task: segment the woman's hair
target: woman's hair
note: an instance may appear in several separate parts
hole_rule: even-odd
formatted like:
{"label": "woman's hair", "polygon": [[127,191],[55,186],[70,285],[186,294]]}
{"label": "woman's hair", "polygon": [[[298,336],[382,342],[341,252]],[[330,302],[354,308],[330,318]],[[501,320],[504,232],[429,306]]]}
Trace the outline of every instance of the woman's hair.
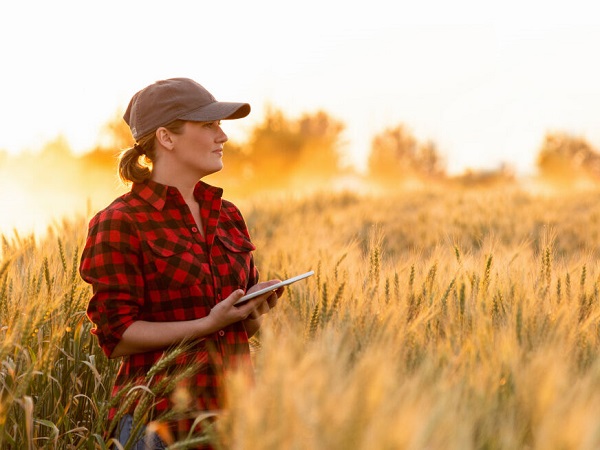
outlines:
{"label": "woman's hair", "polygon": [[[140,183],[150,179],[152,173],[152,169],[156,156],[155,139],[155,131],[142,137],[133,147],[123,150],[119,156],[118,173],[121,180],[125,183]],[[182,134],[185,121],[177,119],[163,127],[175,134]]]}

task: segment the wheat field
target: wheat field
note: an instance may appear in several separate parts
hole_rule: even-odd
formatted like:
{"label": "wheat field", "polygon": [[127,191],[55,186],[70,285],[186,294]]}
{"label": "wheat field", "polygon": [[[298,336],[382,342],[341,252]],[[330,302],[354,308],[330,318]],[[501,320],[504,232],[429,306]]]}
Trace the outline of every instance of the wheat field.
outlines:
{"label": "wheat field", "polygon": [[[257,379],[251,385],[241,374],[230,377],[227,388],[230,405],[204,439],[214,440],[218,448],[243,449],[600,449],[600,281],[599,254],[600,191],[537,195],[515,188],[470,190],[430,188],[378,196],[351,193],[317,193],[307,197],[284,196],[244,199],[239,202],[257,247],[256,260],[263,279],[282,278],[313,269],[316,276],[290,286],[252,344]],[[91,290],[79,279],[77,268],[86,230],[87,216],[56,223],[42,236],[3,235],[0,264],[0,449],[92,449],[119,448],[109,437],[105,416],[110,405],[109,394],[118,361],[105,359],[92,337],[84,312]],[[117,401],[125,404],[137,395],[151,405],[152,391],[134,387]],[[195,438],[172,441],[170,448],[187,448]]]}

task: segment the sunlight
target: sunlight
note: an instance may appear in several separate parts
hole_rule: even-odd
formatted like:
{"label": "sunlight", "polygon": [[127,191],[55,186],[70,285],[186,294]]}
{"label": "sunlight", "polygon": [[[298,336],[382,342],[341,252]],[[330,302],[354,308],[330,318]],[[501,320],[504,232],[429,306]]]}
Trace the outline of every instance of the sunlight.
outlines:
{"label": "sunlight", "polygon": [[0,172],[1,176],[0,181],[0,190],[3,194],[0,197],[0,210],[7,212],[0,216],[0,234],[12,234],[13,230],[17,230],[21,234],[37,233],[44,230],[47,226],[40,227],[41,222],[41,218],[36,211],[36,203],[33,191],[26,191],[22,189],[15,189],[17,182],[14,176]]}
{"label": "sunlight", "polygon": [[61,140],[48,143],[40,155],[24,154],[17,157],[4,158],[0,167],[0,210],[7,213],[0,215],[0,234],[10,235],[16,230],[20,235],[33,233],[44,236],[49,226],[60,223],[64,219],[70,219],[91,213],[91,210],[101,208],[123,191],[124,187],[117,185],[114,174],[114,167],[106,168],[99,166],[86,165],[84,160],[74,157]]}
{"label": "sunlight", "polygon": [[0,234],[10,235],[16,232],[20,235],[34,234],[38,236],[43,236],[51,224],[58,223],[64,218],[73,218],[77,215],[85,212],[85,198],[78,194],[75,186],[68,192],[55,186],[49,186],[43,183],[24,183],[24,179],[29,178],[22,169],[12,170],[12,174],[1,173],[2,177],[0,181],[0,192],[10,192],[10,195],[0,195],[0,209],[10,213],[0,216]]}

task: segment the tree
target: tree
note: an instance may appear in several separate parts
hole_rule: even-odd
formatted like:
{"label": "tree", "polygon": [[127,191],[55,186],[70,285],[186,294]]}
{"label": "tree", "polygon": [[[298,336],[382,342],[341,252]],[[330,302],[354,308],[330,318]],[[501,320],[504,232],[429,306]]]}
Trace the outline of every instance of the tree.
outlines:
{"label": "tree", "polygon": [[122,111],[117,110],[113,115],[103,126],[100,133],[98,145],[80,157],[81,164],[88,170],[104,170],[108,171],[112,174],[116,173],[116,163],[118,154],[123,150],[132,147],[135,142],[128,126],[122,117]]}
{"label": "tree", "polygon": [[112,117],[103,127],[100,134],[100,147],[120,150],[134,146],[135,141],[128,126],[122,117],[124,113],[120,110],[117,110]]}
{"label": "tree", "polygon": [[414,175],[418,177],[430,177],[439,176],[444,173],[443,162],[433,142],[419,143],[413,135],[402,125],[387,129],[373,138],[368,163],[368,170],[370,175],[382,181],[392,181],[397,180],[399,176]]}
{"label": "tree", "polygon": [[565,133],[560,132],[558,133],[547,133],[541,146],[537,159],[537,166],[542,176],[557,181],[572,181],[577,177],[582,175],[600,179],[600,155],[597,150],[590,145],[584,138],[575,136]]}
{"label": "tree", "polygon": [[252,171],[256,184],[271,185],[278,185],[289,176],[290,172],[294,170],[300,155],[301,143],[298,134],[293,132],[293,126],[280,110],[268,110],[262,123],[258,125],[252,130],[248,145],[248,151],[252,159]]}
{"label": "tree", "polygon": [[266,114],[263,122],[253,129],[247,147],[247,151],[250,157],[255,185],[262,187],[288,187],[295,184],[307,184],[328,179],[339,171],[340,167],[341,134],[344,128],[343,124],[321,111],[311,114],[305,114],[296,120],[290,120],[279,110],[269,109]]}
{"label": "tree", "polygon": [[70,146],[65,136],[59,135],[54,139],[45,143],[38,157],[46,163],[60,163],[61,161],[72,160],[73,158]]}
{"label": "tree", "polygon": [[307,114],[303,115],[297,122],[298,132],[302,139],[298,168],[301,176],[306,176],[310,175],[313,178],[328,178],[339,173],[341,166],[341,135],[345,127],[342,123],[332,118],[323,111],[317,111],[314,115]]}

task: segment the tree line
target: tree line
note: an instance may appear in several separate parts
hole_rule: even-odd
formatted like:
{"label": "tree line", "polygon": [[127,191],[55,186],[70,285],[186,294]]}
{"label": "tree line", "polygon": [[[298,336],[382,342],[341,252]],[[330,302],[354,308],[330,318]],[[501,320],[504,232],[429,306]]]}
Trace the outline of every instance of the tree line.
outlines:
{"label": "tree line", "polygon": [[[261,122],[252,128],[245,142],[228,141],[224,158],[226,170],[213,176],[215,183],[237,193],[262,191],[320,189],[330,186],[333,180],[349,176],[359,176],[345,162],[344,124],[323,111],[304,114],[297,118],[290,118],[280,109],[268,108]],[[433,141],[420,142],[403,123],[384,129],[372,138],[366,170],[361,179],[386,188],[403,185],[408,182],[435,183],[450,183],[469,186],[512,182],[516,179],[509,165],[486,171],[468,171],[457,176],[448,176],[445,159]],[[584,178],[593,182],[600,181],[600,153],[583,138],[560,132],[552,132],[545,136],[538,150],[537,167],[539,176],[548,181],[568,184]],[[52,161],[60,159],[76,158],[85,171],[96,173],[115,173],[116,157],[120,151],[133,145],[132,137],[118,110],[104,125],[98,145],[83,155],[76,157],[72,155],[64,138],[48,143],[42,151],[41,160]],[[0,151],[0,164],[3,158]]]}

